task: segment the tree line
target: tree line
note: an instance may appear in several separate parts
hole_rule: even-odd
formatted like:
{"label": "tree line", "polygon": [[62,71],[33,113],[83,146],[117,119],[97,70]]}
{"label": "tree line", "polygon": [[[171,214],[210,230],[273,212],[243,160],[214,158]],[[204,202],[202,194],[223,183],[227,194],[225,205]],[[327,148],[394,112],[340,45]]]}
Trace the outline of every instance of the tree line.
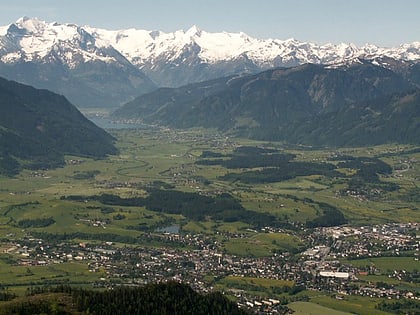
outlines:
{"label": "tree line", "polygon": [[[116,287],[111,290],[100,291],[96,290],[70,287],[65,285],[52,288],[39,288],[27,290],[29,296],[37,295],[39,299],[28,299],[22,302],[10,303],[0,308],[0,314],[56,314],[65,315],[69,314],[116,315],[135,314],[162,315],[168,314],[175,315],[213,315],[247,315],[247,311],[239,309],[236,303],[229,300],[219,292],[213,292],[206,294],[196,292],[188,285],[172,281],[167,283],[149,284],[137,287]],[[65,299],[51,298],[51,293],[59,293],[63,296],[71,298]]]}
{"label": "tree line", "polygon": [[171,190],[151,189],[147,197],[122,198],[116,195],[108,194],[104,194],[92,196],[62,196],[61,199],[77,201],[97,201],[105,205],[109,205],[146,207],[147,209],[155,212],[173,214],[180,214],[191,220],[202,221],[210,217],[213,219],[228,222],[241,221],[257,227],[277,225],[278,221],[276,217],[267,213],[263,213],[245,209],[238,200],[229,194],[225,193],[213,196],[207,196],[196,193]]}

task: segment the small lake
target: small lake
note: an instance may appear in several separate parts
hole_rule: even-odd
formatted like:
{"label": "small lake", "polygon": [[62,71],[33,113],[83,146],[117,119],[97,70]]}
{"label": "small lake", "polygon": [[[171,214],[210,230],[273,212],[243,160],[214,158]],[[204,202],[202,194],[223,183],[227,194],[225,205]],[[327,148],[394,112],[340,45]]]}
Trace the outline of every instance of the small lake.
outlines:
{"label": "small lake", "polygon": [[149,128],[151,127],[140,123],[127,123],[114,121],[106,117],[96,116],[92,117],[86,117],[94,123],[99,127],[103,129],[144,129]]}
{"label": "small lake", "polygon": [[180,226],[178,225],[171,225],[169,226],[157,229],[156,232],[167,233],[174,234],[178,234],[180,230]]}

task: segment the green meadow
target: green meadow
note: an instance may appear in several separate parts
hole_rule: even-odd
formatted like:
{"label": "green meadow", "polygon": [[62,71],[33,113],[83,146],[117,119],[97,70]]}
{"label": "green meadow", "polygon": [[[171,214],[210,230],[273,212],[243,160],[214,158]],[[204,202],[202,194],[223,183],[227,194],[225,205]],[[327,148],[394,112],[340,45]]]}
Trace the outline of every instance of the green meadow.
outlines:
{"label": "green meadow", "polygon": [[239,256],[253,256],[258,257],[269,256],[275,252],[284,252],[286,251],[294,253],[298,252],[303,245],[299,238],[285,233],[252,233],[254,234],[243,238],[237,238],[229,240],[224,243],[224,247],[227,253]]}
{"label": "green meadow", "polygon": [[352,313],[347,312],[339,311],[329,308],[310,302],[293,302],[289,304],[287,306],[295,312],[292,314],[301,315],[348,315]]}
{"label": "green meadow", "polygon": [[416,270],[419,270],[420,266],[420,262],[412,257],[380,257],[376,258],[372,258],[352,260],[347,261],[352,265],[358,267],[371,266],[376,268],[380,271],[377,271],[384,274],[396,270],[403,270],[412,272]]}
{"label": "green meadow", "polygon": [[[99,242],[103,233],[137,238],[146,233],[156,233],[157,228],[175,224],[185,233],[213,236],[220,241],[220,246],[225,253],[239,256],[262,257],[283,252],[298,253],[308,246],[299,238],[299,231],[263,232],[248,221],[215,219],[209,214],[202,220],[190,219],[179,213],[165,213],[142,206],[106,205],[88,198],[105,194],[115,195],[124,198],[146,198],[152,189],[173,190],[211,196],[227,193],[237,200],[244,209],[258,216],[272,216],[278,223],[304,225],[322,216],[322,205],[327,204],[341,212],[349,224],[360,225],[419,221],[418,180],[420,176],[420,155],[415,148],[392,145],[367,148],[317,149],[284,146],[280,143],[254,141],[222,137],[213,131],[193,130],[185,131],[163,130],[113,130],[120,153],[100,160],[67,155],[67,165],[61,168],[44,170],[25,170],[13,178],[0,177],[0,237],[1,241],[0,268],[1,285],[14,285],[17,292],[24,292],[25,287],[38,284],[67,282],[76,284],[91,283],[103,278],[103,270],[93,274],[82,261],[48,266],[17,266],[16,261],[22,257],[2,252],[8,249],[8,240],[19,239],[32,233],[43,232],[50,234],[81,233],[90,237],[89,242]],[[338,168],[335,175],[310,173],[279,180],[260,182],[258,176],[264,166],[229,168],[219,163],[199,164],[204,152],[209,152],[225,161],[233,158],[239,146],[266,148],[296,155],[294,161],[303,163],[306,168],[310,163],[339,165],[331,156],[376,157],[391,166],[393,173],[379,176],[380,183],[368,183],[367,188],[380,189],[388,184],[399,185],[397,190],[381,190],[379,194],[369,198],[346,193],[350,179],[359,170],[351,168]],[[351,297],[342,301],[322,296],[310,298],[312,303],[297,302],[290,305],[299,314],[340,314],[348,312],[358,314],[385,314],[374,309],[375,303]],[[259,292],[270,292],[272,287],[286,285],[280,280],[269,280],[226,277],[215,283],[220,288],[248,287]],[[391,270],[395,264],[406,270],[418,269],[418,261],[401,257],[396,259],[380,258],[348,261],[355,266],[374,265],[382,271]],[[247,174],[248,178],[228,180],[227,174]],[[143,246],[163,246],[158,239]],[[69,196],[86,197],[85,201],[70,200]],[[358,305],[368,305],[365,313]],[[241,237],[224,237],[220,235],[241,235]],[[88,240],[74,239],[75,244]],[[382,274],[367,277],[386,277]],[[95,226],[96,220],[104,223]],[[374,283],[383,278],[373,278]],[[212,162],[218,158],[208,158]]]}
{"label": "green meadow", "polygon": [[[84,203],[62,200],[61,196],[93,196],[103,194],[113,194],[125,198],[135,196],[147,196],[147,189],[152,185],[167,185],[175,190],[211,194],[227,192],[239,200],[245,209],[273,215],[280,221],[306,223],[321,215],[316,203],[327,203],[339,209],[350,224],[375,224],[387,222],[410,222],[418,220],[418,202],[415,198],[416,183],[420,175],[419,167],[420,155],[411,147],[382,146],[369,148],[353,148],[333,150],[283,149],[281,144],[235,139],[227,139],[207,131],[198,130],[184,131],[163,130],[159,131],[129,130],[117,130],[112,132],[116,138],[120,153],[102,160],[95,160],[81,157],[67,156],[68,164],[62,168],[47,170],[25,170],[14,178],[0,177],[0,231],[3,236],[12,233],[18,235],[25,233],[19,226],[19,221],[51,217],[55,222],[45,228],[27,227],[26,231],[41,230],[53,233],[78,231],[100,233],[100,229],[87,225],[86,220],[102,219],[108,222],[106,228],[108,232],[127,234],[126,226],[140,225],[152,227],[166,220],[168,216],[182,224],[185,231],[211,234],[215,231],[238,233],[250,228],[249,224],[241,222],[216,222],[211,219],[201,222],[186,221],[177,216],[152,212],[143,207],[114,207],[111,213],[100,211],[102,205],[91,201]],[[399,185],[399,191],[384,192],[378,197],[369,199],[336,193],[345,189],[348,179],[320,175],[298,176],[287,180],[265,183],[248,183],[240,181],[228,181],[221,178],[228,173],[242,173],[245,169],[228,169],[221,165],[207,165],[197,164],[203,152],[208,151],[228,157],[241,145],[267,147],[295,154],[295,161],[321,163],[339,163],[328,159],[334,154],[350,155],[355,157],[376,156],[382,159],[395,170],[390,176],[382,177],[380,181]],[[295,249],[297,241],[292,238],[284,242],[278,236],[260,234],[225,244],[227,251],[239,254],[267,255],[274,250],[290,247]],[[118,212],[123,220],[112,219]],[[348,169],[343,172],[351,174],[357,171]]]}
{"label": "green meadow", "polygon": [[[350,314],[366,315],[370,314],[379,315],[388,315],[393,314],[376,309],[376,305],[380,302],[380,299],[374,298],[354,296],[344,296],[343,299],[338,299],[334,296],[322,295],[318,294],[311,296],[311,303],[309,304],[302,305],[302,302],[298,302],[297,307],[297,311],[301,311],[305,312],[309,311],[310,312],[305,314],[312,314],[309,308],[312,306],[315,314]],[[291,308],[294,309],[292,303]],[[325,313],[321,312],[325,309]],[[318,313],[319,311],[322,313]]]}
{"label": "green meadow", "polygon": [[[405,222],[418,220],[418,202],[405,197],[416,188],[416,181],[420,175],[418,168],[420,153],[409,154],[394,152],[395,147],[356,148],[339,150],[340,154],[358,156],[386,156],[382,159],[396,169],[405,160],[411,160],[409,169],[404,172],[397,171],[381,180],[399,185],[400,190],[385,193],[377,199],[363,200],[347,195],[337,196],[337,191],[346,187],[346,178],[330,178],[318,175],[302,176],[277,182],[248,184],[240,181],[230,182],[220,178],[229,172],[241,173],[243,169],[228,169],[219,165],[196,165],[202,152],[207,151],[228,155],[239,145],[274,146],[270,143],[244,141],[240,139],[223,143],[211,139],[213,135],[198,131],[179,132],[171,131],[147,131],[123,130],[114,132],[120,152],[118,156],[111,156],[103,160],[96,160],[68,156],[68,160],[83,160],[78,164],[70,164],[62,168],[51,170],[39,170],[40,176],[29,170],[23,172],[14,178],[0,178],[0,198],[1,228],[5,230],[13,230],[13,225],[8,222],[31,218],[53,217],[58,231],[65,227],[74,228],[76,223],[74,219],[75,214],[91,217],[98,215],[93,211],[89,211],[85,205],[59,200],[61,196],[76,195],[96,195],[106,193],[115,194],[122,197],[146,195],[145,187],[156,181],[168,184],[177,190],[195,192],[209,192],[222,191],[230,193],[240,200],[243,206],[247,209],[265,213],[270,213],[283,220],[306,222],[317,217],[317,212],[312,203],[305,202],[305,198],[330,204],[340,209],[351,224],[370,224],[388,222]],[[331,150],[294,150],[289,151],[295,154],[298,161],[311,161],[325,163],[331,155]],[[131,209],[133,215],[127,216],[127,220],[137,220],[146,209]],[[114,222],[109,226],[114,225],[118,230],[118,224]]]}

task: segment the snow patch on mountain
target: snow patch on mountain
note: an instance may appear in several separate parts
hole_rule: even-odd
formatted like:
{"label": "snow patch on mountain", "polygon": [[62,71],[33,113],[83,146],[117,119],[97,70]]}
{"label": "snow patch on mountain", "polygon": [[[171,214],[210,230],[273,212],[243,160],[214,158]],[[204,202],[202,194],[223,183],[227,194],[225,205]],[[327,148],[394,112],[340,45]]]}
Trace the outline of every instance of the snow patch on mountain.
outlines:
{"label": "snow patch on mountain", "polygon": [[278,65],[310,63],[323,64],[340,63],[347,59],[358,57],[373,59],[377,57],[388,56],[396,59],[414,61],[420,60],[420,51],[418,42],[407,44],[392,48],[383,48],[370,44],[360,47],[350,43],[332,44],[319,45],[312,43],[301,42],[293,38],[285,40],[273,39],[262,40],[253,38],[244,33],[230,33],[226,32],[210,33],[193,26],[186,31],[179,30],[172,33],[166,33],[158,31],[150,31],[133,29],[112,31],[97,28],[85,27],[95,38],[100,39],[103,44],[111,45],[121,52],[128,60],[141,67],[144,63],[152,64],[157,60],[165,59],[169,62],[173,62],[181,56],[186,47],[196,45],[200,48],[198,56],[202,62],[209,63],[234,60],[240,57],[245,56],[260,66],[265,68]]}
{"label": "snow patch on mountain", "polygon": [[0,26],[0,36],[5,36],[7,33],[7,31],[9,27],[9,25],[5,26]]}
{"label": "snow patch on mountain", "polygon": [[169,33],[136,29],[110,30],[72,24],[49,23],[35,18],[22,17],[14,23],[0,28],[0,60],[5,63],[13,63],[21,61],[33,61],[48,62],[58,60],[73,68],[83,62],[94,61],[124,63],[132,63],[141,69],[145,68],[152,70],[166,64],[180,65],[185,62],[192,64],[208,63],[213,64],[243,60],[250,62],[261,69],[282,66],[293,66],[306,63],[325,64],[340,64],[353,58],[372,59],[387,57],[407,61],[420,61],[420,41],[391,48],[383,48],[370,44],[360,47],[348,43],[319,45],[314,43],[302,42],[292,38],[286,40],[253,38],[244,33],[231,33],[225,32],[211,33],[194,26],[185,31],[181,30]]}
{"label": "snow patch on mountain", "polygon": [[0,58],[2,62],[9,63],[35,61],[47,63],[53,60],[59,60],[66,64],[69,68],[73,68],[82,62],[96,61],[109,62],[117,62],[115,56],[108,55],[96,45],[96,39],[82,28],[73,24],[60,24],[55,22],[51,23],[26,17],[22,17],[12,24],[1,28],[0,33]]}

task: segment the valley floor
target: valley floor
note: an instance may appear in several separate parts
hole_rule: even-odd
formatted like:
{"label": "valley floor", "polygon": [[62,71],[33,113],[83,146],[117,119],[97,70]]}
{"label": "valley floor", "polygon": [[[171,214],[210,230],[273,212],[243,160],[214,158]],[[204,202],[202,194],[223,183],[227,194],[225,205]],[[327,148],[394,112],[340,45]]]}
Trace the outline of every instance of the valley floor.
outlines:
{"label": "valley floor", "polygon": [[[414,147],[386,146],[368,148],[318,149],[286,146],[280,143],[268,143],[228,138],[208,131],[140,130],[114,130],[121,154],[101,160],[93,160],[80,157],[67,157],[66,167],[53,170],[27,170],[13,178],[0,178],[1,291],[24,295],[28,287],[63,284],[100,288],[175,280],[187,283],[200,292],[220,291],[234,299],[243,308],[270,314],[293,309],[303,314],[309,308],[320,315],[327,307],[333,315],[348,312],[362,314],[388,314],[394,305],[383,304],[404,300],[419,302],[419,236],[418,192],[420,150]],[[360,174],[360,168],[367,174],[374,165],[379,175],[368,177]],[[279,176],[269,181],[258,177],[265,172]],[[169,191],[171,199],[154,204],[153,196],[168,197]],[[212,204],[214,212],[207,212],[206,202]],[[331,218],[341,221],[338,227]]]}

